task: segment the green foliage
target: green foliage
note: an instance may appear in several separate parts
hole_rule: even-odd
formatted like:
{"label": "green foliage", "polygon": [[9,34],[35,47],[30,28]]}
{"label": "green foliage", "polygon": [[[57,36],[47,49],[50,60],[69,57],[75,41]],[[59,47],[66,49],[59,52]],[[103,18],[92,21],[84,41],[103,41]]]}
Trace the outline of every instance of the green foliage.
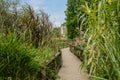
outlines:
{"label": "green foliage", "polygon": [[87,26],[88,24],[86,20],[90,11],[88,7],[92,2],[92,0],[68,0],[67,3],[66,18],[67,33],[68,38],[72,39],[79,36],[79,37],[83,35],[82,34],[81,32],[85,32],[87,28]]}
{"label": "green foliage", "polygon": [[57,41],[53,41],[55,42],[55,46],[59,49],[65,48],[69,46],[68,43],[70,42],[67,40],[55,40]]}
{"label": "green foliage", "polygon": [[53,37],[56,38],[60,38],[61,36],[60,32],[60,28],[59,27],[55,27],[54,29],[53,27],[53,31],[52,34],[53,32]]}
{"label": "green foliage", "polygon": [[[119,60],[120,52],[120,45],[119,47],[120,41],[120,30],[119,32],[120,26],[120,21],[119,23],[120,15],[120,1],[118,0],[92,0],[92,2],[85,1],[82,5],[83,5],[82,7],[84,8],[82,12],[84,12],[83,15],[87,15],[87,18],[82,20],[83,21],[87,24],[87,29],[85,33],[85,35],[89,35],[87,45],[85,48],[84,53],[84,60],[83,64],[85,68],[87,68],[91,79],[94,80],[119,80],[120,78],[120,58]],[[80,25],[84,25],[84,22],[83,24]]]}
{"label": "green foliage", "polygon": [[1,59],[0,66],[0,75],[3,79],[7,78],[5,79],[11,78],[13,80],[25,80],[23,79],[31,80],[35,80],[39,77],[37,77],[43,66],[43,62],[50,59],[55,53],[54,49],[53,49],[49,47],[41,47],[40,49],[36,49],[31,46],[25,44],[20,41],[16,35],[12,34],[10,35],[8,35],[5,39],[4,36],[1,36],[0,39],[0,61]]}
{"label": "green foliage", "polygon": [[20,1],[18,0],[0,0],[0,61],[1,59],[0,66],[0,80],[2,79],[13,80],[37,80],[37,78],[40,78],[39,73],[40,73],[42,68],[40,68],[44,66],[43,62],[44,63],[47,59],[48,61],[57,51],[55,44],[52,44],[51,38],[52,30],[52,24],[49,19],[49,15],[41,10],[40,13],[36,13],[32,7],[28,5],[23,6],[21,9],[22,10],[18,10],[16,1]]}
{"label": "green foliage", "polygon": [[32,7],[28,5],[26,6],[24,6],[23,9],[23,15],[21,17],[22,24],[24,24],[26,28],[27,28],[25,32],[26,36],[25,36],[28,40],[29,38],[35,48],[39,48],[38,47],[45,44],[46,43],[45,40],[47,40],[51,37],[48,37],[51,35],[52,25],[50,21],[49,20],[49,15],[43,11],[41,9],[40,14],[35,13],[34,9],[32,9]]}
{"label": "green foliage", "polygon": [[24,79],[34,79],[38,72],[39,70],[40,72],[40,65],[38,63],[39,59],[38,61],[33,60],[36,55],[35,56],[35,51],[32,51],[31,49],[20,42],[15,35],[11,34],[12,35],[5,37],[7,38],[2,38],[5,36],[1,36],[0,39],[0,62],[1,60],[0,65],[0,76],[4,78],[7,77],[12,77],[13,80]]}
{"label": "green foliage", "polygon": [[[49,15],[43,11],[41,9],[39,13],[37,13],[30,5],[26,5],[21,7],[19,6],[20,9],[17,8],[19,1],[20,0],[0,0],[0,61],[1,59],[0,66],[0,80],[2,79],[11,80],[37,80],[41,78],[41,75],[38,73],[41,73],[41,69],[46,66],[43,63],[51,58],[56,53],[59,48],[63,48],[63,47],[68,45],[63,42],[65,41],[57,42],[58,41],[55,42],[51,40],[52,34],[52,24],[49,19]],[[47,71],[49,72],[49,76],[46,77],[55,77],[56,72],[55,69]],[[75,27],[77,25],[72,24],[71,25]],[[72,22],[76,22],[76,20],[72,20]],[[72,38],[74,35],[73,33]],[[54,66],[49,66],[52,67]]]}
{"label": "green foliage", "polygon": [[[6,36],[9,35],[9,32],[13,32],[19,36],[20,34],[24,33],[24,37],[27,43],[28,42],[32,43],[32,45],[36,48],[37,48],[42,45],[46,44],[46,41],[44,40],[49,40],[51,36],[52,24],[49,19],[49,15],[43,11],[41,10],[40,9],[40,13],[35,12],[33,8],[31,6],[27,5],[23,6],[20,11],[17,8],[17,2],[13,1],[8,1],[4,0],[6,1],[1,0],[0,7],[0,33],[4,33]],[[4,7],[5,6],[7,7]]]}
{"label": "green foliage", "polygon": [[67,34],[68,38],[72,39],[76,37],[77,35],[78,37],[79,32],[77,31],[78,27],[77,22],[77,7],[76,9],[77,5],[76,7],[77,1],[78,0],[68,0],[67,3],[66,18],[67,16],[66,20],[67,32]]}

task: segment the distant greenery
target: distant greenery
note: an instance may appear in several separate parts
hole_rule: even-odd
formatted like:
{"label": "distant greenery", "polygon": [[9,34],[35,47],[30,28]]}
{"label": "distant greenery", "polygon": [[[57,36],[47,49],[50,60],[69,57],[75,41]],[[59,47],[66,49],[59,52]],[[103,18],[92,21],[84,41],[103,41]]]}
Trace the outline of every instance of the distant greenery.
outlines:
{"label": "distant greenery", "polygon": [[69,41],[67,40],[57,40],[55,41],[54,41],[57,48],[58,46],[58,50],[59,49],[65,48],[69,46]]}
{"label": "distant greenery", "polygon": [[56,38],[60,38],[61,37],[60,28],[61,27],[57,27],[53,28],[53,37]]}
{"label": "distant greenery", "polygon": [[87,28],[87,27],[88,23],[87,25],[86,20],[88,16],[87,13],[86,15],[84,11],[85,7],[83,7],[84,2],[88,1],[89,2],[90,2],[91,4],[92,0],[67,0],[67,8],[65,14],[66,12],[66,19],[67,33],[68,38],[72,39],[76,37],[81,37],[82,35],[83,34],[80,32],[85,32]]}
{"label": "distant greenery", "polygon": [[77,5],[77,0],[67,0],[67,4],[66,17],[66,22],[67,30],[67,34],[68,38],[72,39],[76,37],[77,35],[78,37],[79,32],[76,30],[79,28],[77,22],[77,7],[76,3]]}

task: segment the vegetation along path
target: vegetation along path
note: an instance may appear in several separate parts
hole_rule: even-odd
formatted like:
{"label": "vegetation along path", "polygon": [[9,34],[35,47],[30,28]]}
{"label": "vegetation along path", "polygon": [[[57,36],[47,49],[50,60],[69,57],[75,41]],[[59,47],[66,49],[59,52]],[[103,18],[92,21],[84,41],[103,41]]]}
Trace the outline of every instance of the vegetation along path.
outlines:
{"label": "vegetation along path", "polygon": [[80,70],[80,66],[81,62],[75,55],[70,52],[69,48],[64,48],[66,49],[62,49],[62,52],[63,64],[58,74],[60,77],[61,78],[57,80],[89,80],[87,74],[84,72]]}

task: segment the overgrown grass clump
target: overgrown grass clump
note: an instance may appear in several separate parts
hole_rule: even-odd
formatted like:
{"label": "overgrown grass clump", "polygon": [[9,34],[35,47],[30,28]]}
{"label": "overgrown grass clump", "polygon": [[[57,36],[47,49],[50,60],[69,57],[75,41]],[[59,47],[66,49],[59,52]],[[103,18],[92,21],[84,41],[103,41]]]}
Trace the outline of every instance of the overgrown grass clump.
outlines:
{"label": "overgrown grass clump", "polygon": [[42,63],[46,60],[50,59],[50,58],[54,53],[54,51],[50,48],[44,48],[36,49],[27,45],[26,45],[23,43],[21,43],[20,38],[19,40],[16,36],[12,34],[13,35],[10,35],[4,38],[4,36],[0,36],[0,62],[1,60],[0,65],[0,77],[4,79],[9,77],[10,78],[13,80],[26,80],[24,79],[29,80],[29,79],[32,80],[36,80],[36,79],[39,74],[37,73],[41,71],[41,69]]}

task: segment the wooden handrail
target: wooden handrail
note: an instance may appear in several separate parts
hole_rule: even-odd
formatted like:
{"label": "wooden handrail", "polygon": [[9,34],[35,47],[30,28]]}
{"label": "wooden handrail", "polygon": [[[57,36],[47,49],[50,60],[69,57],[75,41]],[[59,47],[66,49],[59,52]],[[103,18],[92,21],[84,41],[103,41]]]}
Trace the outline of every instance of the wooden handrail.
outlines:
{"label": "wooden handrail", "polygon": [[[42,80],[48,80],[47,77],[47,68],[49,68],[52,64],[53,66],[57,72],[58,72],[58,71],[62,65],[62,53],[60,49],[58,52],[59,53],[57,53],[49,60],[45,61],[44,66],[46,67],[43,67],[43,69],[41,73],[43,74],[41,74],[42,76]],[[51,63],[56,63],[54,65]],[[57,60],[60,60],[58,63]]]}
{"label": "wooden handrail", "polygon": [[55,54],[51,59],[46,61],[46,67],[48,65],[53,61],[59,56],[62,54],[59,52]]}
{"label": "wooden handrail", "polygon": [[72,48],[73,47],[78,50],[83,51],[83,49],[82,49],[77,46],[76,46],[69,44]]}

